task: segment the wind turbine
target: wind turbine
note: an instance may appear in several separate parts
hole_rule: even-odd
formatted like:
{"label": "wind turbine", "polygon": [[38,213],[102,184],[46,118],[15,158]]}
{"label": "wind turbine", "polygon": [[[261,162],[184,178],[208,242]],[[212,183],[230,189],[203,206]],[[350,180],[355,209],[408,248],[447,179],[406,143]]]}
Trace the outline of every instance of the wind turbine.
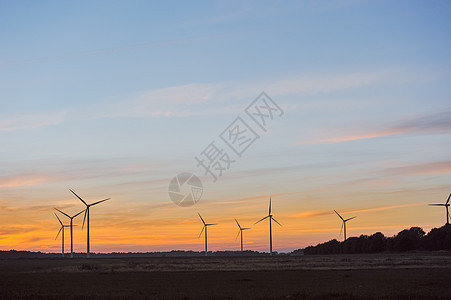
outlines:
{"label": "wind turbine", "polygon": [[61,232],[62,232],[62,256],[64,259],[65,252],[64,248],[65,238],[65,232],[64,228],[67,227],[71,227],[68,225],[63,225],[63,224],[60,219],[56,213],[54,213],[58,220],[61,225],[61,226],[55,239],[56,240]]}
{"label": "wind turbine", "polygon": [[242,228],[237,220],[235,219],[236,222],[239,228],[239,231],[237,237],[236,235],[236,240],[241,234],[241,253],[243,250],[243,235],[242,231],[247,230],[252,228]]}
{"label": "wind turbine", "polygon": [[343,219],[341,215],[336,211],[334,209],[334,211],[339,217],[342,221],[343,222],[342,225],[340,233],[340,236],[343,229],[344,227],[344,242],[347,239],[346,234],[346,222],[352,219],[356,218],[356,216],[346,219]]}
{"label": "wind turbine", "polygon": [[278,225],[283,226],[275,219],[274,219],[271,213],[271,196],[270,198],[269,207],[269,211],[268,215],[255,223],[256,224],[266,219],[267,218],[269,218],[269,225],[270,243],[270,255],[272,255],[273,254],[272,249],[272,221],[276,222]]}
{"label": "wind turbine", "polygon": [[451,196],[451,194],[450,194],[445,204],[430,204],[428,205],[435,206],[444,206],[446,209],[446,225],[449,225],[449,215],[450,217],[449,208],[450,204],[449,204]]}
{"label": "wind turbine", "polygon": [[87,218],[87,258],[91,257],[90,256],[90,207],[111,199],[112,198],[109,198],[95,202],[95,203],[88,204],[80,197],[73,191],[70,188],[70,190],[82,203],[86,205],[85,213],[84,216],[82,230],[84,227],[84,226],[86,218]]}
{"label": "wind turbine", "polygon": [[[73,219],[79,215],[86,210],[83,210],[73,216],[71,216],[60,210],[56,208],[54,209],[56,210],[68,217],[70,219],[70,223],[69,228],[70,226],[71,245],[71,258],[73,258]],[[64,230],[63,233],[64,235]]]}
{"label": "wind turbine", "polygon": [[198,214],[203,224],[203,227],[201,232],[198,237],[199,239],[205,229],[205,256],[209,255],[208,254],[207,247],[207,227],[209,226],[216,225],[218,224],[209,224],[205,223],[205,222],[199,213]]}

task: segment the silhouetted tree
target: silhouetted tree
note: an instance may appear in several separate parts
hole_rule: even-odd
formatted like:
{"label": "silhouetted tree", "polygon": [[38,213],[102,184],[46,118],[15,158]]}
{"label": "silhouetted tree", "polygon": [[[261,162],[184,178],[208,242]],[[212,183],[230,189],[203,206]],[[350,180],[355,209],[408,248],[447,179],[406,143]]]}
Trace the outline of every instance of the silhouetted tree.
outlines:
{"label": "silhouetted tree", "polygon": [[335,239],[328,242],[308,247],[304,250],[304,254],[327,254],[350,253],[377,253],[386,251],[401,252],[415,250],[451,250],[451,225],[446,225],[440,228],[433,228],[427,236],[421,227],[413,227],[403,230],[393,237],[386,238],[380,231],[370,236],[362,235],[359,237],[352,237],[343,242],[339,242]]}
{"label": "silhouetted tree", "polygon": [[340,242],[335,239],[332,240],[315,246],[310,246],[304,249],[304,254],[308,255],[309,254],[313,255],[316,254],[337,254],[341,253],[341,251]]}
{"label": "silhouetted tree", "polygon": [[446,225],[440,228],[433,228],[428,234],[428,235],[423,238],[420,248],[426,250],[451,250],[451,225]]}
{"label": "silhouetted tree", "polygon": [[394,237],[393,242],[393,250],[396,251],[403,252],[418,249],[422,238],[424,237],[425,233],[422,228],[418,227],[411,227],[409,230],[405,229],[400,232]]}

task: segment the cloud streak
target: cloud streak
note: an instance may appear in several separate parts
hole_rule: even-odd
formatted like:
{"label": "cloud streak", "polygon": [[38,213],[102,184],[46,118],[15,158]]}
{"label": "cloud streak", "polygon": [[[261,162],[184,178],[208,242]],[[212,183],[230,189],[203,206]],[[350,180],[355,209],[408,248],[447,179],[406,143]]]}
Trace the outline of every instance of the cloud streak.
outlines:
{"label": "cloud streak", "polygon": [[[426,204],[423,202],[417,202],[415,203],[411,203],[395,205],[379,206],[375,207],[361,208],[354,209],[342,211],[340,213],[347,214],[365,212],[379,211],[386,210],[401,208],[410,207],[420,206]],[[316,211],[309,211],[298,213],[291,215],[291,217],[296,218],[302,218],[315,217],[317,216],[332,215],[336,213],[332,210],[320,210]]]}
{"label": "cloud streak", "polygon": [[208,41],[213,39],[226,38],[232,35],[222,34],[224,35],[208,35],[178,39],[152,42],[115,47],[102,49],[81,51],[77,52],[62,53],[40,57],[25,59],[10,60],[0,61],[0,68],[4,66],[25,64],[44,63],[53,61],[77,59],[89,57],[106,55],[123,52],[134,51],[141,49],[161,48],[193,43],[204,41]]}
{"label": "cloud streak", "polygon": [[299,141],[297,144],[303,145],[308,144],[337,143],[360,140],[391,136],[403,134],[411,134],[434,133],[440,134],[441,133],[451,133],[451,109],[446,110],[414,118],[405,121],[397,125],[393,125],[383,130],[369,131],[365,132],[353,133],[346,135],[335,137],[328,137],[319,139],[304,141]]}
{"label": "cloud streak", "polygon": [[32,186],[48,182],[52,180],[52,178],[35,174],[28,174],[22,175],[24,174],[20,175],[17,175],[9,177],[1,177],[0,180],[0,188],[9,188],[25,186]]}
{"label": "cloud streak", "polygon": [[261,78],[257,80],[243,82],[239,81],[234,81],[211,83],[194,83],[141,92],[131,96],[127,99],[95,109],[97,117],[183,117],[237,113],[243,109],[243,101],[250,102],[263,90],[273,97],[289,95],[325,93],[383,83],[388,81],[393,82],[397,80],[413,80],[412,76],[396,70],[387,69],[370,72],[359,72],[316,77],[294,76],[283,78]]}
{"label": "cloud streak", "polygon": [[451,161],[439,161],[437,162],[431,162],[425,163],[406,166],[396,167],[389,169],[388,172],[393,174],[412,175],[418,175],[441,174],[451,174]]}
{"label": "cloud streak", "polygon": [[7,116],[3,116],[0,122],[0,131],[7,131],[28,129],[32,129],[40,127],[59,124],[64,120],[67,113],[66,111],[56,111],[52,112],[48,112],[29,114],[19,114]]}
{"label": "cloud streak", "polygon": [[[325,76],[308,77],[295,75],[283,78],[262,78],[250,81],[229,81],[209,83],[192,83],[140,92],[129,95],[127,99],[111,103],[72,108],[62,111],[52,111],[30,114],[3,115],[0,125],[0,131],[6,131],[30,129],[46,126],[59,124],[69,119],[71,115],[76,115],[79,121],[81,116],[85,119],[128,117],[184,117],[225,114],[235,114],[243,110],[243,101],[250,102],[264,89],[271,97],[294,95],[325,93],[359,87],[379,84],[389,81],[411,81],[416,79],[405,72],[389,69],[367,72],[358,72]],[[405,126],[422,126],[423,130],[427,129],[429,120],[425,119],[422,124],[407,124],[395,129],[400,132],[410,130]],[[341,140],[349,140],[365,138],[365,136],[360,135],[356,137],[342,137]],[[340,138],[328,139],[313,142],[338,142]],[[380,133],[370,133],[370,137],[375,137],[379,134],[392,135],[390,132]]]}

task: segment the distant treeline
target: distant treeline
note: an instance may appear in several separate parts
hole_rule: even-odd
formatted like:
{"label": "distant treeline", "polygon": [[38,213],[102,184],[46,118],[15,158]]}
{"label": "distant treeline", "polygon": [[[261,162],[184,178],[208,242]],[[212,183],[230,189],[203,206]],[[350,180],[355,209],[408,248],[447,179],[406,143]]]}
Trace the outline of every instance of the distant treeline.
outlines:
{"label": "distant treeline", "polygon": [[[96,257],[194,257],[198,256],[201,257],[205,256],[205,251],[192,251],[176,250],[165,252],[149,252],[143,253],[127,252],[100,253],[96,254]],[[209,251],[207,256],[255,256],[268,255],[265,253],[258,252],[256,251],[246,250],[242,252],[238,251]]]}
{"label": "distant treeline", "polygon": [[[101,253],[91,253],[91,257],[100,258],[130,257],[135,258],[144,257],[201,257],[205,256],[205,251],[194,251],[172,250],[174,251],[162,252],[123,252]],[[25,251],[8,250],[10,251],[0,251],[0,259],[10,259],[33,258],[61,258],[61,253],[49,253]],[[270,254],[248,250],[246,251],[209,251],[207,255],[211,256],[264,256]],[[74,253],[74,258],[86,258],[86,253]],[[66,253],[65,257],[70,257],[70,253]]]}
{"label": "distant treeline", "polygon": [[[402,252],[416,250],[424,251],[443,250],[451,250],[451,225],[446,225],[440,228],[434,228],[426,235],[422,228],[418,227],[413,227],[403,230],[393,237],[385,237],[380,231],[371,235],[362,235],[359,237],[349,237],[346,241],[340,242],[335,239],[315,246],[310,246],[304,249],[304,255],[325,254],[337,254],[368,253],[391,252]],[[294,253],[299,250],[295,250]]]}
{"label": "distant treeline", "polygon": [[[350,237],[345,242],[340,242],[335,239],[318,245],[296,250],[290,253],[283,254],[273,253],[277,255],[294,255],[331,254],[397,252],[402,252],[416,250],[425,251],[444,250],[451,251],[451,225],[446,225],[440,228],[434,228],[426,235],[422,228],[418,227],[413,227],[403,230],[393,237],[385,237],[380,231],[370,236],[362,235],[359,237]],[[200,257],[205,255],[205,251],[192,251],[174,250],[166,252],[124,252],[102,253],[91,253],[92,257],[100,258],[125,257]],[[49,253],[11,250],[9,251],[0,251],[0,259],[29,258],[61,258],[61,253]],[[210,256],[268,256],[269,253],[248,250],[246,251],[216,251],[207,253]],[[74,253],[74,257],[79,258],[85,258],[87,253]],[[66,253],[65,257],[70,257],[70,253]]]}

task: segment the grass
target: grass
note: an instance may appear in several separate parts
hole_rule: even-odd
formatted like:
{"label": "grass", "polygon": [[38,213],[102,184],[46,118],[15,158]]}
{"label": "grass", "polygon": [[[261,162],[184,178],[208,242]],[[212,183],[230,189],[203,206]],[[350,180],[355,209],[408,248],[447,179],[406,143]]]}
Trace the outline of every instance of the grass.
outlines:
{"label": "grass", "polygon": [[42,259],[0,260],[0,299],[194,299],[401,299],[450,299],[449,283],[451,276],[451,255],[447,253],[437,253],[433,254],[415,253],[403,255],[386,254],[366,255],[310,256],[286,257],[201,257],[160,258],[72,259]]}

